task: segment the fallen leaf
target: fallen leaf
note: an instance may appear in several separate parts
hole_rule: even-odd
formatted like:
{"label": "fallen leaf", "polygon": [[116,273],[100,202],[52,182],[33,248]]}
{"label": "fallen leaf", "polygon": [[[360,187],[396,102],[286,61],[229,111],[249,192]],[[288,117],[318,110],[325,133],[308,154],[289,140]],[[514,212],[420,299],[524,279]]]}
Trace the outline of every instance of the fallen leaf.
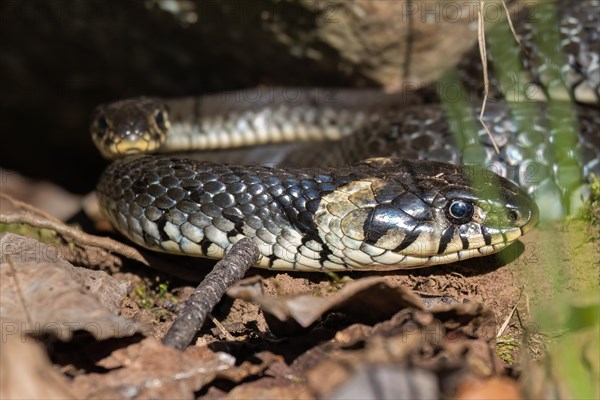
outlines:
{"label": "fallen leaf", "polygon": [[358,369],[350,376],[346,382],[329,395],[323,398],[328,399],[350,400],[357,399],[376,399],[387,400],[404,399],[427,400],[439,398],[439,393],[437,377],[432,373],[422,369],[397,366],[374,365],[376,366],[364,366]]}
{"label": "fallen leaf", "polygon": [[226,291],[230,297],[243,299],[260,305],[263,310],[273,315],[283,322],[291,318],[303,327],[308,327],[328,312],[341,311],[358,317],[362,320],[376,322],[387,319],[401,309],[408,307],[419,309],[426,309],[417,295],[406,288],[399,286],[393,287],[388,285],[383,277],[371,277],[353,281],[345,285],[340,291],[329,297],[318,297],[310,295],[282,296],[277,297],[264,295],[261,286],[261,282],[253,278],[241,282]]}
{"label": "fallen leaf", "polygon": [[[293,321],[304,328],[304,333],[289,346],[306,346],[306,350],[295,359],[284,374],[273,375],[281,386],[297,385],[293,391],[285,394],[291,396],[340,399],[361,398],[433,398],[453,396],[456,392],[456,383],[467,377],[476,377],[483,380],[493,376],[501,376],[505,371],[495,352],[496,321],[492,311],[478,303],[450,304],[445,301],[439,301],[428,309],[415,293],[404,287],[390,285],[381,277],[364,278],[346,284],[339,292],[327,297],[308,295],[278,296],[264,295],[261,279],[254,277],[241,282],[227,292],[231,296],[259,304],[263,310],[281,320]],[[269,397],[271,392],[265,389],[274,382],[273,377],[262,377],[251,383],[239,386],[227,394],[225,398]],[[309,340],[327,332],[328,321],[335,321],[348,321],[352,323],[318,344]]]}
{"label": "fallen leaf", "polygon": [[[435,391],[431,391],[433,387],[445,388],[444,395],[454,395],[456,381],[465,376],[488,377],[504,372],[494,351],[494,341],[487,337],[487,330],[473,329],[468,337],[454,325],[454,319],[462,319],[468,327],[470,321],[478,321],[483,326],[493,325],[493,316],[486,308],[469,304],[453,305],[454,310],[447,308],[440,312],[447,321],[443,321],[437,318],[436,312],[407,308],[400,311],[390,319],[371,326],[360,324],[353,324],[337,333],[335,337],[308,350],[294,361],[292,368],[293,374],[306,377],[308,386],[317,398],[351,398],[351,391],[339,389],[347,385],[353,389],[352,381],[361,378],[365,371],[373,371],[385,365],[384,370],[377,372],[382,380],[389,380],[398,368],[405,370],[392,381],[400,382],[402,378],[419,370],[426,371],[435,377],[435,384],[421,392],[410,392],[411,379],[407,380],[405,388],[397,387],[398,391],[381,392],[381,396],[373,396],[370,388],[364,388],[364,398],[378,398],[387,393],[389,398],[436,398]],[[363,398],[358,392],[355,397]]]}
{"label": "fallen leaf", "polygon": [[248,361],[244,361],[241,365],[219,372],[218,377],[222,379],[226,379],[237,383],[251,376],[261,375],[265,370],[275,363],[282,363],[284,358],[269,352],[261,352],[256,354],[254,358],[260,362],[256,363]]}
{"label": "fallen leaf", "polygon": [[24,340],[16,336],[9,336],[0,342],[0,398],[5,399],[72,399],[76,398],[71,392],[67,380],[52,365],[42,345],[32,338]]}
{"label": "fallen leaf", "polygon": [[127,285],[119,282],[102,271],[94,271],[76,267],[61,258],[57,248],[34,240],[9,233],[0,234],[1,259],[0,264],[0,317],[5,335],[30,334],[51,334],[63,340],[69,340],[75,330],[85,330],[99,340],[115,337],[131,336],[139,330],[137,325],[116,315],[121,301],[126,295]]}
{"label": "fallen leaf", "polygon": [[244,400],[251,399],[274,400],[286,399],[287,400],[311,400],[315,398],[306,388],[304,385],[295,384],[291,383],[287,385],[284,385],[280,382],[272,382],[267,386],[264,379],[260,381],[253,382],[237,386],[224,396],[223,399],[230,400]]}
{"label": "fallen leaf", "polygon": [[523,398],[520,392],[518,384],[515,380],[504,377],[495,377],[482,381],[475,382],[470,380],[467,382],[461,384],[458,388],[455,399],[460,400],[519,400]]}
{"label": "fallen leaf", "polygon": [[111,370],[105,374],[94,373],[75,377],[73,384],[73,388],[78,398],[119,398],[123,399],[144,398],[163,398],[194,399],[194,393],[213,380],[219,373],[232,367],[235,363],[235,359],[226,353],[214,352],[205,347],[190,347],[182,352],[162,344],[153,338],[146,338],[140,342],[115,351],[106,359],[97,364]]}
{"label": "fallen leaf", "polygon": [[[62,188],[50,182],[39,180],[34,180],[21,175],[15,171],[7,170],[0,168],[0,175],[2,178],[2,193],[27,203],[44,211],[63,221],[71,217],[77,213],[81,206],[82,198],[66,191]],[[12,204],[4,199],[0,198],[0,209],[3,212],[9,212],[15,210]]]}

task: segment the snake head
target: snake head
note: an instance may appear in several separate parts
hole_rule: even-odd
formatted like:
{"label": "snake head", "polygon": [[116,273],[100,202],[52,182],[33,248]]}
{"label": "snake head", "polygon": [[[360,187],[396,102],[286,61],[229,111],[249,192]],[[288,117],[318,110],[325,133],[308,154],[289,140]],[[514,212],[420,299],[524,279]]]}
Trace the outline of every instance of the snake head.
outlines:
{"label": "snake head", "polygon": [[460,166],[429,161],[411,161],[391,159],[370,159],[355,168],[361,177],[342,186],[323,197],[323,207],[315,214],[316,221],[335,257],[354,269],[386,269],[411,268],[447,263],[495,253],[519,238],[537,224],[539,212],[535,202],[515,184],[481,167]]}
{"label": "snake head", "polygon": [[92,139],[104,157],[110,159],[118,158],[125,155],[141,153],[152,153],[159,149],[166,137],[170,127],[167,107],[156,99],[141,97],[114,102],[99,106],[95,110],[91,124]]}

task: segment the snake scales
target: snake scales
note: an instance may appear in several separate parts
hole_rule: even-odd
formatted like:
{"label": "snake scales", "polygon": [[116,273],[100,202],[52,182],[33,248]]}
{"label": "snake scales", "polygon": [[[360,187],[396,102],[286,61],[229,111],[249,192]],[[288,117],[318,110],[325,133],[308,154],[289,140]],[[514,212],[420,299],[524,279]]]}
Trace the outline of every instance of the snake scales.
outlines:
{"label": "snake scales", "polygon": [[[555,102],[529,103],[516,107],[502,100],[489,105],[485,118],[501,151],[498,155],[480,128],[472,128],[478,107],[451,112],[442,105],[417,105],[403,94],[383,94],[372,90],[270,89],[174,100],[136,98],[98,107],[92,123],[92,138],[106,158],[119,158],[106,169],[97,188],[102,209],[118,230],[137,244],[159,251],[220,259],[239,238],[251,237],[262,253],[258,266],[276,269],[315,270],[387,270],[439,264],[490,254],[505,247],[533,227],[538,219],[538,208],[530,195],[557,216],[569,211],[586,192],[585,177],[599,169],[598,112],[590,106]],[[299,140],[335,141],[336,146],[306,147],[287,162],[310,165],[306,168],[229,165],[161,155],[139,155],[135,153],[206,150]],[[584,103],[598,101],[598,55],[583,41],[575,49],[570,45],[589,33],[588,23],[564,33],[563,49],[569,56],[562,84],[569,96]],[[561,27],[573,25],[573,12],[586,8],[573,7],[562,13]],[[350,166],[332,166],[360,160],[368,156],[379,156]],[[565,133],[575,122],[578,126],[574,138]],[[555,91],[547,91],[545,96],[551,99]],[[437,161],[468,164],[459,166]]]}

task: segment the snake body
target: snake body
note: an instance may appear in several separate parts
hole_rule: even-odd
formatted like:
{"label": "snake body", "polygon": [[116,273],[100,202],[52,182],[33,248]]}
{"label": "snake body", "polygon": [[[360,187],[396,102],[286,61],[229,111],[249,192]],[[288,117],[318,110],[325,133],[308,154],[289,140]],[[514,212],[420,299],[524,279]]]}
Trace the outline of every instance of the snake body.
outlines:
{"label": "snake body", "polygon": [[[306,270],[372,269],[381,270],[439,264],[494,253],[519,237],[537,223],[537,206],[524,192],[505,179],[479,168],[468,170],[456,165],[426,161],[411,161],[386,158],[370,160],[350,167],[335,169],[278,169],[256,166],[229,166],[161,156],[134,157],[115,161],[103,175],[98,187],[101,205],[114,225],[134,242],[152,249],[171,253],[220,258],[242,237],[252,237],[263,255],[258,265],[266,268]],[[473,173],[481,184],[474,188]]]}
{"label": "snake body", "polygon": [[[527,232],[538,221],[538,209],[531,195],[553,216],[561,216],[585,196],[587,175],[600,169],[599,113],[586,105],[574,106],[570,102],[529,103],[516,107],[502,100],[489,105],[484,117],[501,152],[496,153],[484,129],[474,123],[479,111],[477,106],[461,109],[421,103],[421,99],[402,94],[390,95],[371,90],[346,90],[271,88],[194,98],[169,100],[149,98],[129,99],[98,107],[92,122],[92,138],[106,158],[117,158],[102,175],[97,191],[102,209],[118,230],[137,244],[159,251],[220,259],[241,237],[251,237],[262,252],[258,266],[284,270],[386,270],[447,263],[496,252]],[[150,152],[170,153],[197,150],[207,150],[295,141],[335,141],[335,146],[327,145],[295,153],[286,162],[309,167],[271,167],[216,163],[166,155],[135,155]],[[568,66],[584,78],[566,80],[567,96],[585,95],[582,104],[597,95],[597,54],[582,58],[579,53],[591,50],[582,44]],[[572,25],[572,15],[567,12],[562,26]],[[352,164],[371,156],[381,157]],[[212,152],[219,162],[223,154]],[[579,37],[571,30],[568,37]]]}

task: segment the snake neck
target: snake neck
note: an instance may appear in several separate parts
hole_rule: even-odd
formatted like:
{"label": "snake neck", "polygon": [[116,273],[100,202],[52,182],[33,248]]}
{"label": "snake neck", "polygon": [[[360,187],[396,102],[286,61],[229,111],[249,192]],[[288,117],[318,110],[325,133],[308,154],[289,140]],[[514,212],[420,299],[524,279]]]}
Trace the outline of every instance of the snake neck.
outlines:
{"label": "snake neck", "polygon": [[373,120],[381,118],[386,114],[420,102],[420,95],[412,93],[385,94],[378,90],[362,90],[317,88],[309,89],[274,87],[180,99],[163,100],[170,112],[170,121],[171,129],[159,151],[165,153],[225,149],[278,143],[320,141],[336,141],[353,134],[358,128]]}

